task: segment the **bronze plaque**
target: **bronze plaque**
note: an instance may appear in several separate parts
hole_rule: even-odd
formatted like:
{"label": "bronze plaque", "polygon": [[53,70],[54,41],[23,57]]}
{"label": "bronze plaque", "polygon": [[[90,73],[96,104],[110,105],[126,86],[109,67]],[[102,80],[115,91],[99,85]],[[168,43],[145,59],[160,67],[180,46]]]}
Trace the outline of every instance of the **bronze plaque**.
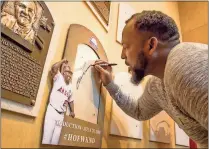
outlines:
{"label": "bronze plaque", "polygon": [[47,7],[44,2],[32,1],[5,1],[1,3],[1,81],[2,97],[6,99],[12,100],[24,104],[34,106],[35,104],[37,94],[46,58],[54,27],[54,22],[52,17]]}
{"label": "bronze plaque", "polygon": [[70,146],[84,147],[99,148],[101,147],[101,141],[102,133],[100,129],[99,125],[87,122],[88,121],[81,120],[76,118],[72,118],[69,116],[65,116],[64,121],[59,122],[59,121],[56,122],[58,126],[62,127],[62,131],[61,132],[59,141],[59,145]]}

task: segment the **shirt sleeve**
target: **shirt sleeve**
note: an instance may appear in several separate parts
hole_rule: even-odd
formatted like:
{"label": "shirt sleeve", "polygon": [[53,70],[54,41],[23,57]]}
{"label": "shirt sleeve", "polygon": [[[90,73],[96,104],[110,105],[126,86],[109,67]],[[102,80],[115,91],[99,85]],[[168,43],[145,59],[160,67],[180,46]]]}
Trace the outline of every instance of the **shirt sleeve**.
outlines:
{"label": "shirt sleeve", "polygon": [[115,101],[118,106],[128,115],[138,120],[142,120],[141,121],[150,119],[161,111],[162,111],[162,109],[158,104],[152,95],[151,89],[152,80],[150,79],[147,83],[143,94],[140,98],[136,100],[132,97],[123,92],[122,91],[118,85],[113,81],[106,86],[106,88],[109,92],[111,96]]}
{"label": "shirt sleeve", "polygon": [[54,83],[57,82],[63,77],[61,73],[60,72],[59,70],[58,72],[54,77],[53,79]]}

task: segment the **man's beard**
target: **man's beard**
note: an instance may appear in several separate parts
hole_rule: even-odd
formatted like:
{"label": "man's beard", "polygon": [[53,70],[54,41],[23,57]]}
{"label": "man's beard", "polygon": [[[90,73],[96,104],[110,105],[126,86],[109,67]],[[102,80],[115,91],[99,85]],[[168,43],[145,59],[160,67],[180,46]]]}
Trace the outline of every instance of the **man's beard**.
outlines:
{"label": "man's beard", "polygon": [[145,76],[145,69],[147,65],[147,61],[143,53],[140,53],[138,56],[137,65],[141,67],[142,68],[133,68],[132,71],[132,75],[131,80],[132,84],[137,85],[139,85],[141,81],[142,81]]}
{"label": "man's beard", "polygon": [[134,69],[132,73],[132,75],[131,80],[132,84],[137,85],[139,85],[141,81],[142,81],[144,77],[145,71],[144,69]]}

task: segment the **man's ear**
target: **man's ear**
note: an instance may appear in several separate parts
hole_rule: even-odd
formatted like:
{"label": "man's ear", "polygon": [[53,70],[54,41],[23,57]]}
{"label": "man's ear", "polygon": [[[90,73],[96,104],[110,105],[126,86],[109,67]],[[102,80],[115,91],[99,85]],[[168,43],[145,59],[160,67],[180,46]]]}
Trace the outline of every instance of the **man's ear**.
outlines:
{"label": "man's ear", "polygon": [[149,55],[152,55],[155,50],[157,49],[158,41],[156,37],[152,37],[148,40],[149,48],[149,53],[148,51]]}

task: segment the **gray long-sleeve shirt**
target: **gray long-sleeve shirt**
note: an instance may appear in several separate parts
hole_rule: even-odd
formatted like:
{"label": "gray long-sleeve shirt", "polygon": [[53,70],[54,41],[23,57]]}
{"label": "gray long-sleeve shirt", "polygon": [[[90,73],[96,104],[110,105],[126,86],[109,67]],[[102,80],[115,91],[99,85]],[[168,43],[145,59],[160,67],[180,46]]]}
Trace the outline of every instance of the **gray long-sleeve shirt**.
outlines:
{"label": "gray long-sleeve shirt", "polygon": [[151,118],[163,110],[166,111],[169,116],[177,123],[180,128],[184,130],[187,135],[198,143],[202,147],[208,147],[208,45],[201,44],[197,43],[181,43],[173,48],[169,54],[167,61],[163,80],[156,77],[152,76],[147,83],[143,95],[137,100],[135,100],[130,96],[122,92],[120,88],[114,81],[108,84],[106,88],[119,107],[127,114],[132,117],[138,120],[147,120]]}

